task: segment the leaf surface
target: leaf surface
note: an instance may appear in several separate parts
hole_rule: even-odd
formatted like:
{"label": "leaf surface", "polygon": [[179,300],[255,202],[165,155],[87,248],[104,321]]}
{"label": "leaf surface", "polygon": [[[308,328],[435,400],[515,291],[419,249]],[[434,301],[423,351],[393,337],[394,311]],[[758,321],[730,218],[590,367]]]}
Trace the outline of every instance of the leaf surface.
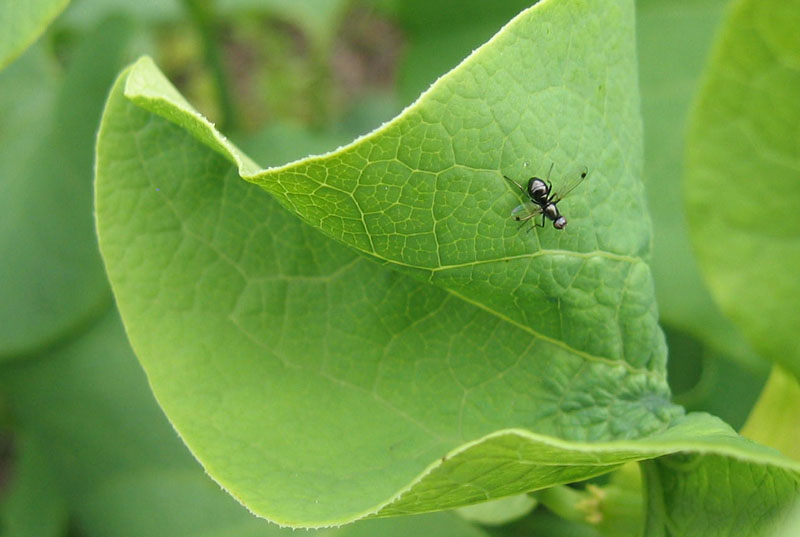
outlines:
{"label": "leaf surface", "polygon": [[[649,231],[639,176],[641,162],[630,2],[618,2],[600,9],[581,2],[545,1],[522,14],[391,123],[333,153],[265,171],[231,144],[186,102],[147,58],[122,73],[109,98],[98,138],[96,200],[101,248],[128,334],[163,409],[209,474],[255,513],[282,524],[310,527],[339,524],[364,517],[410,514],[470,504],[598,475],[628,462],[682,450],[710,451],[777,468],[783,480],[772,509],[791,496],[797,469],[779,455],[739,438],[719,420],[701,415],[680,418],[680,410],[669,403],[664,373],[665,348],[656,318],[647,254]],[[528,154],[576,164],[596,142],[594,175],[563,206],[572,226],[563,234],[551,228],[521,234],[508,216],[520,197],[501,175],[520,176]],[[564,66],[586,57],[588,74]]]}
{"label": "leaf surface", "polygon": [[[62,535],[68,518],[87,537],[166,537],[179,535],[189,537],[279,537],[297,534],[254,517],[213,483],[192,459],[154,401],[144,376],[126,341],[124,330],[115,311],[110,311],[77,338],[33,360],[14,362],[0,366],[0,378],[9,416],[13,416],[19,465],[0,510],[8,537]],[[449,537],[481,537],[482,532],[469,526],[454,515],[440,513],[409,519],[374,520],[317,533],[322,537],[441,535]]]}
{"label": "leaf surface", "polygon": [[[649,461],[642,464],[647,500],[647,524],[644,534],[648,536],[715,537],[735,536],[752,537],[767,535],[779,528],[787,510],[798,499],[800,492],[797,469],[788,474],[781,464],[775,465],[764,460],[738,457],[742,452],[723,450],[710,450],[700,449],[693,453],[682,453]],[[739,447],[747,449],[744,439]]]}
{"label": "leaf surface", "polygon": [[800,377],[800,345],[796,332],[800,322],[800,311],[797,307],[800,288],[800,214],[796,209],[800,202],[800,102],[800,34],[795,30],[800,23],[800,1],[738,1],[730,12],[708,68],[707,76],[694,110],[688,140],[686,188],[686,202],[693,242],[713,295],[723,311],[735,322],[757,351]]}
{"label": "leaf surface", "polygon": [[[511,23],[392,122],[337,152],[264,171],[222,137],[169,84],[147,58],[140,60],[126,82],[125,94],[136,103],[181,125],[238,164],[243,177],[271,191],[282,204],[328,235],[400,271],[436,285],[544,340],[586,359],[640,373],[664,369],[665,349],[659,328],[648,264],[649,228],[640,180],[641,141],[632,35],[633,13],[620,5],[592,10],[581,2],[550,2],[539,4]],[[591,154],[590,178],[568,202],[571,231],[559,233],[550,227],[526,234],[509,216],[520,201],[520,192],[503,178],[504,174],[524,181],[527,174],[546,175],[550,163],[559,162],[561,186],[573,179],[586,164],[585,154]],[[538,63],[544,57],[558,58],[552,70]],[[565,36],[549,29],[555,25],[575,28]],[[526,82],[536,72],[536,84]]]}
{"label": "leaf surface", "polygon": [[36,48],[0,75],[0,115],[4,118],[0,128],[0,211],[3,215],[0,241],[0,359],[29,353],[52,343],[102,312],[110,302],[110,293],[97,247],[92,218],[92,158],[96,127],[108,86],[122,63],[131,27],[121,19],[109,19],[87,34],[77,47],[64,79],[60,81],[50,75],[51,67]]}
{"label": "leaf surface", "polygon": [[691,334],[752,370],[767,370],[762,359],[755,355],[732,323],[723,316],[714,302],[701,274],[691,246],[683,201],[683,183],[686,125],[692,100],[697,90],[715,30],[721,21],[726,0],[705,0],[693,2],[683,2],[672,0],[643,0],[637,3],[637,38],[645,135],[645,157],[644,176],[654,228],[652,267],[661,322]]}
{"label": "leaf surface", "polygon": [[0,5],[0,26],[3,30],[0,34],[0,69],[4,68],[27,48],[38,36],[42,34],[51,21],[65,8],[70,0],[4,0]]}
{"label": "leaf surface", "polygon": [[796,412],[800,404],[800,384],[795,377],[788,373],[782,367],[775,365],[767,383],[741,432],[746,437],[779,450],[786,455],[796,460],[800,460],[800,415]]}

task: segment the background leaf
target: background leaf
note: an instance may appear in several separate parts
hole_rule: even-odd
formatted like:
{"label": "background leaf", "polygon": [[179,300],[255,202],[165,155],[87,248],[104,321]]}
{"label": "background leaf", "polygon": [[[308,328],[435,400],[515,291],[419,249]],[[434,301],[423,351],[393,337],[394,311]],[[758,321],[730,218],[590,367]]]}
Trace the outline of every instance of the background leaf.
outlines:
{"label": "background leaf", "polygon": [[4,216],[0,236],[0,290],[0,359],[35,351],[63,337],[106,309],[111,299],[93,228],[91,201],[92,151],[96,122],[99,118],[107,88],[124,57],[132,27],[120,18],[107,21],[85,37],[76,49],[63,83],[51,74],[55,68],[34,51],[0,76],[0,112],[4,119],[0,128],[0,211]]}
{"label": "background leaf", "polygon": [[684,172],[685,128],[691,101],[696,92],[715,29],[721,21],[725,0],[707,0],[689,3],[672,0],[642,0],[637,3],[637,37],[645,130],[645,174],[650,212],[654,221],[654,243],[652,264],[661,320],[673,327],[702,339],[718,352],[723,352],[751,370],[758,369],[760,361],[748,348],[738,331],[723,317],[714,303],[698,269],[691,248],[682,200],[683,190],[680,180]]}
{"label": "background leaf", "polygon": [[775,467],[732,457],[700,451],[700,453],[683,453],[648,461],[642,464],[648,506],[645,536],[677,535],[689,537],[709,537],[733,535],[750,536],[766,535],[780,527],[782,517],[800,494],[797,476],[791,477]]}
{"label": "background leaf", "polygon": [[488,40],[519,12],[532,4],[527,0],[511,0],[494,3],[489,10],[486,4],[478,0],[442,0],[432,3],[421,0],[405,0],[396,4],[396,16],[409,38],[398,80],[401,102],[412,102],[438,78],[458,64],[475,49]]}
{"label": "background leaf", "polygon": [[796,411],[800,403],[800,387],[795,377],[788,373],[779,366],[775,366],[757,404],[750,415],[742,433],[746,437],[779,450],[786,455],[800,461],[800,417]]}
{"label": "background leaf", "polygon": [[[30,360],[3,365],[0,378],[12,421],[26,433],[16,437],[16,447],[23,456],[18,467],[20,481],[12,480],[12,498],[3,503],[4,529],[20,531],[22,522],[38,522],[38,530],[64,520],[68,509],[71,526],[87,536],[209,536],[213,535],[275,537],[292,533],[253,517],[209,479],[181,443],[155,403],[138,364],[127,345],[121,324],[113,310],[76,340],[55,351]],[[327,537],[367,535],[409,535],[403,531],[452,536],[480,537],[481,532],[447,513],[404,520],[373,521],[339,530],[320,532]],[[36,508],[36,518],[24,518],[25,509]],[[47,535],[41,531],[30,535]]]}
{"label": "background leaf", "polygon": [[[652,266],[661,323],[665,330],[669,349],[668,376],[675,401],[690,410],[708,411],[737,428],[743,425],[767,377],[769,363],[755,353],[735,326],[719,311],[700,273],[691,248],[683,203],[683,183],[686,124],[691,102],[698,89],[700,78],[716,28],[721,21],[726,0],[705,0],[690,2],[671,0],[639,0],[637,4],[637,43],[645,136],[645,163],[644,174],[654,231]],[[730,392],[735,392],[738,396],[732,400]]]}
{"label": "background leaf", "polygon": [[800,39],[793,29],[800,21],[800,3],[737,1],[728,18],[712,59],[692,120],[688,143],[687,192],[687,212],[698,257],[714,296],[723,311],[735,322],[757,350],[766,357],[781,364],[796,375],[800,375],[800,348],[795,334],[800,318],[796,306],[800,285],[795,275],[800,269],[800,217],[795,209],[800,200],[800,152],[796,127],[800,122],[800,106],[796,97],[800,91]]}
{"label": "background leaf", "polygon": [[4,0],[0,5],[0,26],[3,30],[0,34],[0,69],[4,68],[28,47],[45,30],[47,26],[68,4],[69,0]]}

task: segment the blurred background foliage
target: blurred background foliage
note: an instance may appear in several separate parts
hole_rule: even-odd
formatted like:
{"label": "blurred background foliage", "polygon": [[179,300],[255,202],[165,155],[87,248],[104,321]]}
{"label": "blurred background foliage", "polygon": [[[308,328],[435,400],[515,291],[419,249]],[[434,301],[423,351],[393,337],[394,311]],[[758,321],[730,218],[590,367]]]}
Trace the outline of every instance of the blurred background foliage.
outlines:
{"label": "blurred background foliage", "polygon": [[[185,96],[264,167],[335,148],[387,121],[531,2],[467,0],[73,0],[29,48],[0,72],[0,404],[2,423],[0,470],[0,535],[41,536],[277,535],[288,532],[253,517],[206,476],[161,413],[128,346],[110,294],[94,237],[91,198],[94,138],[106,93],[120,68],[141,54],[150,54]],[[706,410],[741,428],[765,381],[768,368],[716,309],[695,265],[688,240],[681,194],[684,130],[690,104],[726,3],[722,0],[639,0],[637,4],[639,64],[646,138],[645,174],[654,225],[652,261],[662,319],[670,347],[669,378],[677,401],[691,410]],[[536,498],[508,524],[497,524],[495,513],[449,513],[365,522],[317,533],[328,535],[627,535],[631,529],[616,523],[638,508],[638,478],[606,480]],[[564,507],[564,502],[585,500],[600,488],[614,492],[594,513]],[[606,522],[596,522],[599,508]]]}

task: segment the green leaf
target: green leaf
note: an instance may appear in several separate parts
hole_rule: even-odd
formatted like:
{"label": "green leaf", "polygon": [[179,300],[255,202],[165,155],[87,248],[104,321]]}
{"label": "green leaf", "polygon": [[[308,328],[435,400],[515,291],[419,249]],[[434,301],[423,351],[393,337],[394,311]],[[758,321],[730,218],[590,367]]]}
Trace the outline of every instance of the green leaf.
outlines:
{"label": "green leaf", "polygon": [[774,533],[769,536],[771,537],[792,537],[800,534],[800,502],[798,502],[787,517],[783,525]]}
{"label": "green leaf", "polygon": [[[767,380],[768,372],[755,372],[729,356],[716,351],[713,347],[674,330],[666,330],[667,342],[670,352],[668,375],[674,396],[673,400],[689,411],[700,411],[707,412],[720,418],[738,431],[744,425]],[[732,398],[730,393],[735,393],[736,397]]]}
{"label": "green leaf", "polygon": [[661,321],[689,333],[753,371],[766,371],[762,360],[750,350],[743,337],[721,313],[713,301],[692,253],[682,200],[683,190],[679,179],[683,176],[686,123],[692,98],[696,91],[715,29],[720,21],[726,0],[707,0],[688,2],[672,0],[642,0],[637,3],[637,38],[645,134],[645,161],[644,174],[654,229],[652,266]]}
{"label": "green leaf", "polygon": [[[86,521],[85,528],[89,536],[148,537],[198,536],[204,537],[296,537],[297,532],[291,529],[283,529],[253,516],[223,493],[198,467],[193,470],[146,472],[109,481],[89,494],[80,512]],[[432,535],[444,537],[487,537],[484,533],[451,513],[435,513],[416,517],[362,521],[345,527],[304,533],[310,537],[406,537],[410,535]]]}
{"label": "green leaf", "polygon": [[800,406],[800,385],[795,377],[776,365],[755,407],[749,417],[742,431],[743,435],[753,440],[776,449],[796,460],[800,460],[800,416],[797,411]]}
{"label": "green leaf", "polygon": [[[271,191],[283,204],[334,238],[423,281],[433,283],[522,329],[539,341],[552,344],[581,359],[657,379],[649,386],[667,398],[663,374],[665,350],[658,326],[649,268],[641,257],[647,254],[649,235],[642,188],[636,177],[639,164],[637,108],[632,40],[615,36],[632,33],[632,12],[623,18],[619,9],[590,10],[567,3],[552,2],[526,12],[391,123],[335,153],[264,172],[216,132],[168,83],[147,58],[140,61],[131,72],[124,91],[132,101],[189,129],[204,142],[239,163],[241,175]],[[526,235],[510,217],[511,210],[520,203],[519,192],[502,177],[501,168],[513,177],[523,177],[526,156],[542,154],[542,147],[551,147],[548,156],[579,168],[583,158],[556,158],[562,153],[592,150],[611,169],[595,168],[580,197],[570,204],[573,231],[559,233],[550,228]],[[559,55],[573,73],[544,75],[541,84],[562,84],[555,89],[515,84],[513,79],[543,66],[528,64],[529,59]],[[564,56],[567,36],[549,40],[530,40],[539,28],[568,20],[579,15],[590,28],[571,38],[575,59]],[[575,93],[591,98],[596,107],[614,104],[617,108],[604,112],[619,117],[613,124],[594,117],[594,108],[573,103]],[[610,75],[592,61],[604,54],[617,60]],[[516,112],[514,107],[548,114],[541,124]],[[484,70],[494,71],[501,80],[476,81]],[[596,25],[615,37],[588,31]],[[664,424],[659,417],[648,428],[653,431]],[[562,173],[563,181],[578,176]],[[584,60],[577,51],[590,51]],[[329,168],[336,179],[325,178]],[[589,62],[589,72],[578,67]],[[614,189],[606,184],[614,176]]]}
{"label": "green leaf", "polygon": [[179,20],[184,12],[184,7],[181,0],[139,0],[132,2],[128,0],[93,0],[89,2],[85,1],[74,2],[59,21],[68,27],[77,28],[93,27],[108,16],[123,16],[154,25],[161,24],[165,22]]}
{"label": "green leaf", "polygon": [[[163,409],[211,476],[255,513],[282,524],[313,527],[347,522],[364,517],[409,514],[460,506],[594,476],[633,461],[683,450],[718,453],[747,464],[765,465],[781,478],[773,503],[752,515],[765,517],[791,498],[799,467],[769,450],[742,440],[718,420],[700,415],[683,418],[667,399],[663,340],[656,323],[652,287],[645,261],[649,234],[637,169],[641,165],[630,2],[592,10],[579,3],[549,1],[527,10],[390,124],[336,152],[264,172],[197,114],[146,58],[122,73],[110,96],[98,137],[96,199],[101,248],[128,334]],[[524,170],[522,153],[571,152],[594,143],[608,144],[596,158],[604,163],[564,207],[572,221],[566,233],[549,228],[520,234],[508,215],[520,197],[501,177],[499,161],[507,158]],[[508,92],[528,114],[496,149],[494,136],[513,111],[500,92]],[[583,73],[557,62],[547,68],[530,65],[531,57],[599,61]],[[566,80],[588,91],[595,106],[610,106],[608,122],[574,95]],[[283,204],[349,248],[305,225],[257,186],[240,181],[240,176],[259,182]],[[603,90],[596,103],[597,85],[581,78],[602,74]],[[491,72],[509,84],[475,82]],[[459,163],[434,174],[448,154]],[[438,232],[443,247],[429,249]],[[556,32],[558,25],[586,31]]]}
{"label": "green leaf", "polygon": [[0,5],[0,48],[0,70],[10,63],[38,38],[52,21],[68,4],[69,0],[4,0]]}
{"label": "green leaf", "polygon": [[795,335],[800,317],[796,306],[800,293],[800,280],[795,276],[800,270],[800,213],[795,209],[800,203],[800,157],[797,128],[800,121],[800,35],[796,30],[800,22],[800,1],[738,1],[730,12],[708,68],[707,77],[694,110],[688,141],[686,187],[687,213],[699,261],[714,296],[724,313],[734,321],[759,353],[800,376],[800,345]]}
{"label": "green leaf", "polygon": [[[1,515],[9,537],[22,536],[26,523],[33,536],[48,536],[48,527],[59,531],[68,516],[86,537],[121,536],[150,537],[175,536],[278,537],[295,534],[252,516],[210,480],[188,453],[154,401],[143,374],[127,344],[124,331],[115,311],[110,312],[75,340],[33,360],[5,364],[0,370],[5,402],[14,424],[24,430],[15,448],[20,464],[13,474],[21,476],[5,493]],[[479,537],[483,535],[453,515],[439,514],[410,519],[371,521],[320,533],[326,537],[373,535],[445,535],[449,537]]]}
{"label": "green leaf", "polygon": [[0,371],[3,391],[13,423],[47,448],[47,457],[58,487],[70,501],[69,507],[73,512],[80,507],[87,494],[109,480],[118,479],[122,476],[165,471],[176,473],[181,470],[199,470],[163,417],[147,388],[145,378],[125,340],[124,330],[115,312],[110,311],[74,340],[34,359],[5,363]]}
{"label": "green leaf", "polygon": [[648,461],[642,464],[648,506],[646,527],[644,535],[656,537],[666,536],[697,537],[720,537],[732,535],[751,537],[766,535],[779,528],[786,511],[800,495],[797,473],[790,475],[780,468],[755,459],[742,459],[730,452],[722,454],[709,453],[702,449],[697,453],[683,453]]}
{"label": "green leaf", "polygon": [[123,60],[124,51],[131,28],[127,22],[116,19],[107,21],[88,34],[76,49],[63,83],[59,84],[48,72],[51,67],[35,50],[0,75],[0,189],[0,211],[3,215],[3,225],[0,229],[0,314],[0,359],[26,353],[52,343],[105,310],[111,298],[93,230],[91,199],[92,157],[96,126],[108,88]]}

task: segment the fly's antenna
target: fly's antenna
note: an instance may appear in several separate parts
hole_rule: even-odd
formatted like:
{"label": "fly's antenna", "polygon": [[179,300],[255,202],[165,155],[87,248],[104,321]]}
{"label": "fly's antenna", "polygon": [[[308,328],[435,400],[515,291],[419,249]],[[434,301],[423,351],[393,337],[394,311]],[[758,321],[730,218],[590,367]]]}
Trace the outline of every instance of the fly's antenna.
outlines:
{"label": "fly's antenna", "polygon": [[548,172],[547,176],[547,180],[549,180],[552,170],[554,166],[554,162],[551,162],[551,165]]}

